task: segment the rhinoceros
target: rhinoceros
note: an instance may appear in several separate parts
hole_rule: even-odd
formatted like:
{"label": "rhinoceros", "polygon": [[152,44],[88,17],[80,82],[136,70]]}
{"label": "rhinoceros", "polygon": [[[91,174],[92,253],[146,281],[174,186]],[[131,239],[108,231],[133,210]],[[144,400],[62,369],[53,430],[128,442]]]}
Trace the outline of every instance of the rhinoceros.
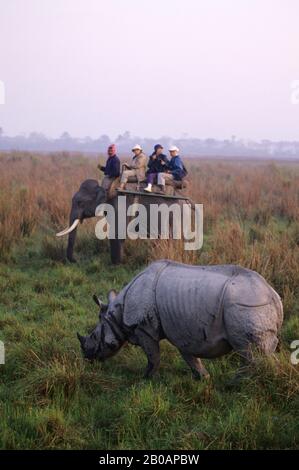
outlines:
{"label": "rhinoceros", "polygon": [[103,360],[115,354],[125,342],[140,346],[146,354],[148,362],[144,377],[151,377],[158,368],[160,359],[159,342],[164,338],[177,347],[183,358],[190,367],[195,378],[208,378],[208,373],[199,358],[217,358],[233,350],[237,352],[247,361],[252,361],[253,347],[268,355],[274,352],[278,343],[277,335],[281,327],[283,319],[283,309],[280,295],[256,272],[237,265],[218,265],[200,266],[188,265],[166,260],[153,262],[118,293],[110,291],[107,304],[94,297],[100,308],[100,321],[88,337],[78,335],[85,358]]}

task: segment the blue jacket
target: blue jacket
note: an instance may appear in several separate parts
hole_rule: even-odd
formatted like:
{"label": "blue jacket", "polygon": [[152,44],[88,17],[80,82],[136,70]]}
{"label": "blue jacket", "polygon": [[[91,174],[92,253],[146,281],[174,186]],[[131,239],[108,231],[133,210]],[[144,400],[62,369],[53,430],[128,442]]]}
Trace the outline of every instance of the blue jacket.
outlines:
{"label": "blue jacket", "polygon": [[175,180],[181,180],[185,177],[187,173],[180,156],[176,156],[171,158],[167,166],[167,168],[171,173],[173,176]]}
{"label": "blue jacket", "polygon": [[118,177],[120,174],[120,162],[119,158],[115,155],[113,156],[109,156],[106,162],[106,165],[102,167],[101,168],[105,175],[109,177],[114,178]]}
{"label": "blue jacket", "polygon": [[[149,157],[147,174],[152,173],[164,172],[169,162],[166,155],[162,154],[158,155],[155,160],[154,158],[153,160],[153,156],[156,154],[154,153]],[[165,161],[165,165],[162,165],[161,161]]]}

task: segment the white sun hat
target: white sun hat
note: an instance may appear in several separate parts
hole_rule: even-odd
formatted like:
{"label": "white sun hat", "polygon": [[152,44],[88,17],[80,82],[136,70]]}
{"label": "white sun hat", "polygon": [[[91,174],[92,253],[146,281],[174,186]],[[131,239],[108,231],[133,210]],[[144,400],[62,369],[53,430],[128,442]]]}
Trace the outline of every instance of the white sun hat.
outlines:
{"label": "white sun hat", "polygon": [[132,152],[134,150],[142,150],[142,147],[138,144],[137,144],[132,148]]}
{"label": "white sun hat", "polygon": [[177,146],[173,145],[171,146],[170,146],[169,150],[170,152],[173,151],[179,152],[179,148]]}

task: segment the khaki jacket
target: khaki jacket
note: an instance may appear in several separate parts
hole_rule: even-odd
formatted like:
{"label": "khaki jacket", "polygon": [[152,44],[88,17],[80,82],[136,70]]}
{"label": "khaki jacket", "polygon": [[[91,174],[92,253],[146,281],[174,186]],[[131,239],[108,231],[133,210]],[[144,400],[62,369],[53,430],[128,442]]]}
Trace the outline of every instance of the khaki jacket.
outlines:
{"label": "khaki jacket", "polygon": [[147,166],[147,159],[146,155],[142,152],[137,156],[132,158],[131,162],[130,163],[130,168],[136,170],[136,174],[138,181],[142,181],[145,177]]}

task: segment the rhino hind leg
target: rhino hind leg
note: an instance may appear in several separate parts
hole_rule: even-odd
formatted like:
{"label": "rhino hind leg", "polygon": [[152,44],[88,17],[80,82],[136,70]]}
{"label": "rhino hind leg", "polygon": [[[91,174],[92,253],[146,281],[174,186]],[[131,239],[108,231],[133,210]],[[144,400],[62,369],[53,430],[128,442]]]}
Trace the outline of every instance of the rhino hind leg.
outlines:
{"label": "rhino hind leg", "polygon": [[181,354],[183,358],[189,366],[191,369],[194,378],[197,379],[208,379],[210,376],[208,372],[205,368],[201,360],[198,358],[187,353],[185,353],[181,351]]}
{"label": "rhino hind leg", "polygon": [[266,355],[270,355],[274,353],[278,344],[277,331],[276,309],[272,303],[263,306],[249,307],[235,306],[225,313],[225,322],[228,340],[234,351],[236,351],[242,359],[243,364],[236,373],[234,378],[231,383],[234,385],[250,373],[255,362],[255,353],[258,352]]}
{"label": "rhino hind leg", "polygon": [[255,349],[262,353],[262,354],[269,355],[275,352],[278,342],[276,320],[274,315],[267,315],[268,313],[272,313],[271,305],[267,305],[265,306],[251,309],[249,308],[234,308],[230,313],[225,315],[225,322],[228,340],[233,349],[247,362],[252,362],[254,359],[254,351]]}

